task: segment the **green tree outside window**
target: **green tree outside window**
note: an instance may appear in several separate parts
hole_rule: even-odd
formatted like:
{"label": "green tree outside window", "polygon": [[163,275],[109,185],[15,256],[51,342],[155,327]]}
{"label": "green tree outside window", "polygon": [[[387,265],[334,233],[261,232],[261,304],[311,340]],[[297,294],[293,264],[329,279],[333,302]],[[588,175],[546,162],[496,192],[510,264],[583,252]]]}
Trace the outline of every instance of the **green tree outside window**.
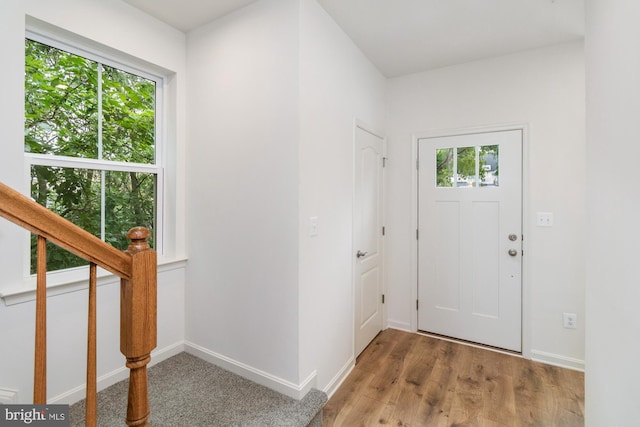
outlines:
{"label": "green tree outside window", "polygon": [[[26,38],[25,43],[25,131],[24,148],[31,165],[31,195],[34,200],[119,249],[125,249],[127,245],[126,232],[133,226],[146,226],[155,237],[157,173],[142,172],[136,167],[128,168],[127,164],[142,165],[155,165],[156,89],[155,81]],[[87,264],[83,260],[53,245],[49,245],[47,253],[48,270],[59,270]],[[31,272],[35,271],[35,236],[32,236]]]}

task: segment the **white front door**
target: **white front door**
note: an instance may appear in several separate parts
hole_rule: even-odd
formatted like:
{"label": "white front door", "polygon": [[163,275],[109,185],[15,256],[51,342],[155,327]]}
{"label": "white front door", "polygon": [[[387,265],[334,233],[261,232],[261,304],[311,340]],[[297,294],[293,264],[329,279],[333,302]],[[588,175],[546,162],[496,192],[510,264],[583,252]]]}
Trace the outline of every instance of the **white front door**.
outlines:
{"label": "white front door", "polygon": [[425,331],[521,352],[522,260],[522,130],[504,131],[418,139],[418,218],[419,224],[418,247],[418,329]]}
{"label": "white front door", "polygon": [[382,270],[383,261],[382,228],[382,183],[383,139],[360,127],[356,127],[355,144],[354,242],[355,334],[355,356],[359,354],[383,328],[382,294],[383,275]]}

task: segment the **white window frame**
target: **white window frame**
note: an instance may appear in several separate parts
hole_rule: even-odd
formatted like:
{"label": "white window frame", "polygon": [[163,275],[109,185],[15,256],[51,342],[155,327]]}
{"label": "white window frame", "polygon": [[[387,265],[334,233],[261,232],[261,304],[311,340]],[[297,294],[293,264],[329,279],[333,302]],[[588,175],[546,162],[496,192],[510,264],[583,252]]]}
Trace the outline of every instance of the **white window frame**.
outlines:
{"label": "white window frame", "polygon": [[[31,166],[44,166],[74,168],[83,168],[104,171],[111,171],[152,173],[156,175],[155,237],[154,248],[160,257],[164,254],[164,216],[165,174],[164,97],[165,77],[145,67],[142,61],[107,52],[61,35],[51,35],[29,27],[25,33],[25,39],[29,39],[85,58],[156,82],[155,113],[155,164],[146,164],[71,157],[24,152],[26,188],[30,188],[31,174]],[[72,283],[87,281],[87,266],[47,272],[48,287],[52,287]],[[35,280],[35,275],[30,274],[31,256],[31,244],[28,232],[25,237],[23,275],[27,284],[32,285]],[[106,270],[99,269],[98,277],[111,276]],[[101,229],[105,219],[101,218]]]}

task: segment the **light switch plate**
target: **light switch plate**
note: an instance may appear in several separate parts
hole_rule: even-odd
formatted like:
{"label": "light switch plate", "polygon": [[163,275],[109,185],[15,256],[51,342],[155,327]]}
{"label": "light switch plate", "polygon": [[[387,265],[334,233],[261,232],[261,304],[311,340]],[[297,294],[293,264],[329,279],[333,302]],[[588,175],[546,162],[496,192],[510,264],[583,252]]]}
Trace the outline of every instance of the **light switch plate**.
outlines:
{"label": "light switch plate", "polygon": [[309,236],[313,237],[318,235],[318,217],[314,216],[315,217],[310,217],[309,222]]}

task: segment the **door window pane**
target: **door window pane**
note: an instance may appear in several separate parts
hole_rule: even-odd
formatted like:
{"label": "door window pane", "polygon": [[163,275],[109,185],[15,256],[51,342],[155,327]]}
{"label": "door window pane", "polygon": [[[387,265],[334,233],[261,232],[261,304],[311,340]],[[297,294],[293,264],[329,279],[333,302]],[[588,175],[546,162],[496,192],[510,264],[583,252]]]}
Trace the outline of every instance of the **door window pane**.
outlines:
{"label": "door window pane", "polygon": [[479,171],[480,179],[480,185],[484,187],[490,186],[497,187],[499,184],[499,172],[498,168],[499,162],[499,145],[493,145],[491,146],[481,146],[479,154],[480,167]]}
{"label": "door window pane", "polygon": [[436,187],[457,187],[461,188],[472,187],[495,187],[499,186],[499,145],[488,145],[484,146],[477,146],[450,148],[436,148]]}
{"label": "door window pane", "polygon": [[453,148],[446,148],[442,149],[436,149],[436,187],[453,187],[454,161],[454,153]]}
{"label": "door window pane", "polygon": [[456,164],[457,168],[456,179],[457,187],[471,187],[476,186],[476,147],[457,147],[457,160]]}

